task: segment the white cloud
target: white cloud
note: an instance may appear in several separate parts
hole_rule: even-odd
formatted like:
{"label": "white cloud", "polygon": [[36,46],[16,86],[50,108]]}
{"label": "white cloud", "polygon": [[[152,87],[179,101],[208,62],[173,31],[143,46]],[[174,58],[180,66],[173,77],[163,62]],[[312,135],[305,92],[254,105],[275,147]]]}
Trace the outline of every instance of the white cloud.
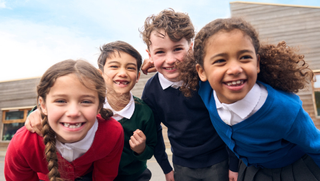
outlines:
{"label": "white cloud", "polygon": [[77,32],[71,30],[63,27],[51,26],[46,26],[24,21],[13,20],[5,22],[2,22],[2,27],[7,27],[0,30],[0,47],[1,53],[0,80],[16,79],[30,77],[41,76],[44,71],[50,66],[57,62],[67,59],[85,59],[94,65],[97,58],[98,48],[98,41],[85,36],[79,37]]}
{"label": "white cloud", "polygon": [[0,9],[3,8],[8,8],[6,6],[6,2],[4,0],[0,0]]}

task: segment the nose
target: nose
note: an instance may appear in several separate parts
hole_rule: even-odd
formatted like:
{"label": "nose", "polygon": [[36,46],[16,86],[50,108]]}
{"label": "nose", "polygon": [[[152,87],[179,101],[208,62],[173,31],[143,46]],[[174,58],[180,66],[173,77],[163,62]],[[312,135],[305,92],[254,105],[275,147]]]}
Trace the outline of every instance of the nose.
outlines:
{"label": "nose", "polygon": [[168,53],[166,57],[166,63],[169,64],[174,64],[177,60],[177,59],[172,53]]}
{"label": "nose", "polygon": [[229,61],[228,71],[227,69],[227,74],[236,76],[241,74],[243,71],[242,67],[240,62],[236,61],[231,61],[230,63]]}
{"label": "nose", "polygon": [[122,69],[119,69],[118,75],[122,77],[126,77],[127,76],[127,72],[125,68],[120,68]]}
{"label": "nose", "polygon": [[70,103],[68,107],[68,109],[66,113],[67,116],[70,117],[77,117],[81,115],[80,107],[78,106],[81,106],[77,103]]}

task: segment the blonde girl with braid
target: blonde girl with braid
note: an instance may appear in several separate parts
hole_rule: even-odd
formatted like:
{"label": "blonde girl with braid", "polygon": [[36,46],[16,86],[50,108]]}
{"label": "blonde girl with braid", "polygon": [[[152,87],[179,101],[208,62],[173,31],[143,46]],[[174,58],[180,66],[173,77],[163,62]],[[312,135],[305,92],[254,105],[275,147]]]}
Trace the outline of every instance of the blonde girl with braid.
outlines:
{"label": "blonde girl with braid", "polygon": [[104,80],[98,70],[86,61],[78,60],[65,60],[54,65],[47,70],[42,77],[38,86],[37,86],[38,100],[43,120],[42,137],[37,134],[31,133],[24,127],[18,130],[11,141],[8,147],[5,159],[5,166],[4,171],[6,180],[26,180],[31,181],[48,180],[52,181],[61,180],[95,180],[112,181],[117,176],[118,168],[124,142],[123,130],[121,124],[111,118],[113,112],[103,108],[106,95],[106,90]]}

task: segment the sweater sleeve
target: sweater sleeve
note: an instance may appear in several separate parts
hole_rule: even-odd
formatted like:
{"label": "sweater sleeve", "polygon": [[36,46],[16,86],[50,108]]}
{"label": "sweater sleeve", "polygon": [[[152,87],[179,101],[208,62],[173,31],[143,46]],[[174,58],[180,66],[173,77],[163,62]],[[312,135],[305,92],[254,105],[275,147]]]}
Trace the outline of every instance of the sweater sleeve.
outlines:
{"label": "sweater sleeve", "polygon": [[24,181],[39,181],[37,174],[31,167],[26,160],[27,158],[24,157],[24,152],[27,152],[31,150],[25,149],[26,148],[21,148],[19,147],[24,145],[19,143],[19,137],[18,139],[16,134],[11,141],[6,151],[4,170],[5,177],[7,181],[14,181],[19,180]]}
{"label": "sweater sleeve", "polygon": [[157,141],[154,152],[154,156],[164,173],[166,174],[172,171],[173,170],[169,162],[168,157],[165,151],[166,148],[165,147],[164,141],[162,133],[161,120],[159,120],[159,116],[157,116],[157,112],[156,107],[153,102],[151,97],[150,97],[147,89],[148,85],[146,85],[142,95],[142,100],[150,107],[154,114],[155,123],[157,132]]}
{"label": "sweater sleeve", "polygon": [[[119,125],[117,130],[122,130],[120,131],[113,131],[119,133],[118,135],[117,133],[113,139],[118,140],[114,142],[116,143],[113,147],[112,151],[105,157],[104,158],[94,162],[93,179],[93,181],[113,181],[117,175],[121,156],[124,144],[124,135],[123,130],[120,124]],[[114,126],[113,129],[117,129]]]}
{"label": "sweater sleeve", "polygon": [[229,157],[229,170],[233,171],[234,172],[238,172],[239,159],[237,157],[229,148],[227,145],[226,147]]}
{"label": "sweater sleeve", "polygon": [[153,114],[151,109],[145,104],[144,105],[144,109],[143,107],[144,115],[147,115],[147,118],[142,122],[146,125],[143,126],[144,129],[142,130],[146,137],[146,147],[144,151],[139,155],[134,154],[139,160],[144,161],[150,159],[154,154],[155,147],[157,142],[157,135],[156,126]]}
{"label": "sweater sleeve", "polygon": [[306,111],[304,111],[302,107],[301,107],[297,116],[291,127],[288,131],[285,138],[284,139],[288,140],[288,141],[296,144],[302,149],[313,159],[316,164],[320,167],[320,132],[315,126],[312,120]]}

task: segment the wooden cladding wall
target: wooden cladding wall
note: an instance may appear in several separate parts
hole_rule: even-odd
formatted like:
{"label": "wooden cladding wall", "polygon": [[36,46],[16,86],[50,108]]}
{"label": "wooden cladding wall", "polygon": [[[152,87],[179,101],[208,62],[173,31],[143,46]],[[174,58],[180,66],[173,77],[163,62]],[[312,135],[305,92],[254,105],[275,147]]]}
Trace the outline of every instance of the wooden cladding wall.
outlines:
{"label": "wooden cladding wall", "polygon": [[[39,82],[40,78],[33,78],[29,79],[24,79],[20,80],[8,81],[0,82],[0,118],[2,118],[2,109],[7,108],[28,107],[36,105],[36,86]],[[1,120],[0,129],[0,133],[2,133],[3,125]]]}
{"label": "wooden cladding wall", "polygon": [[[305,59],[312,70],[320,70],[320,7],[308,7],[298,6],[282,5],[258,3],[236,2],[230,2],[231,16],[234,17],[241,17],[250,22],[259,32],[261,42],[265,42],[275,44],[281,41],[286,41],[287,45],[296,47],[300,49],[300,53],[305,55]],[[316,117],[312,86],[311,85],[304,90],[300,90],[298,94],[303,102],[303,107],[309,114],[318,128],[320,128],[320,118]]]}

